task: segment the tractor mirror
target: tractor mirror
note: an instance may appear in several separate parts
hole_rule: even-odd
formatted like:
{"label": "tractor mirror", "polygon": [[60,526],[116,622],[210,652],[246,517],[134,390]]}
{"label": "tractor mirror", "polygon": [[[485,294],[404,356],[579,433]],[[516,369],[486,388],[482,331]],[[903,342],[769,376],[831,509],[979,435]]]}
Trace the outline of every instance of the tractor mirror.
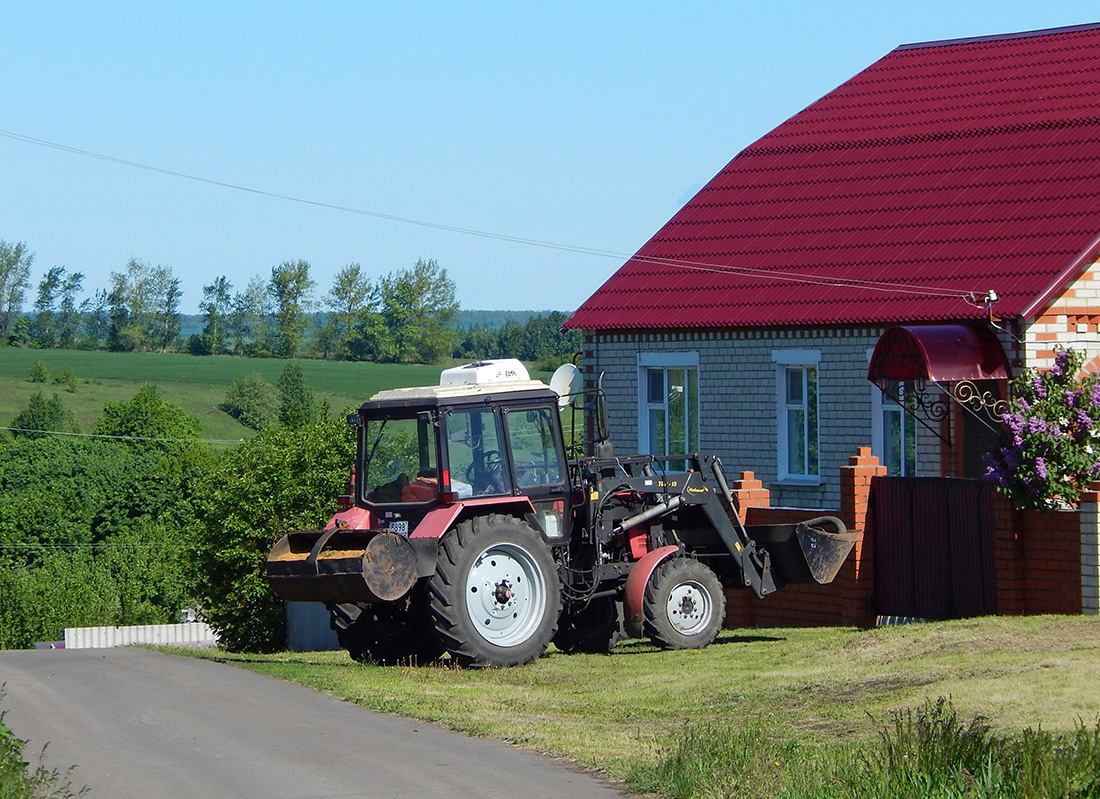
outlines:
{"label": "tractor mirror", "polygon": [[358,413],[346,415],[346,421],[349,426],[358,426],[360,422],[360,417]]}

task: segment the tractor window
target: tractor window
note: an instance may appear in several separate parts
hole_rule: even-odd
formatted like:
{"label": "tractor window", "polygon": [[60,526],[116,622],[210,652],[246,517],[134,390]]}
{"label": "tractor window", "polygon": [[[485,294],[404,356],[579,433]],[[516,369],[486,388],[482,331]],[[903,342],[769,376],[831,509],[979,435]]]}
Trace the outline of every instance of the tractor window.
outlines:
{"label": "tractor window", "polygon": [[517,486],[524,487],[559,485],[563,480],[563,468],[549,409],[543,408],[537,410],[515,411],[505,414],[515,469]]}
{"label": "tractor window", "polygon": [[498,418],[490,409],[475,409],[466,411],[456,411],[447,416],[448,457],[452,488],[457,495],[491,495],[511,493],[511,481],[504,466]]}
{"label": "tractor window", "polygon": [[438,493],[438,468],[433,424],[430,418],[423,416],[415,419],[370,420],[366,423],[365,440],[364,494],[367,501],[377,503],[426,502],[433,500]]}

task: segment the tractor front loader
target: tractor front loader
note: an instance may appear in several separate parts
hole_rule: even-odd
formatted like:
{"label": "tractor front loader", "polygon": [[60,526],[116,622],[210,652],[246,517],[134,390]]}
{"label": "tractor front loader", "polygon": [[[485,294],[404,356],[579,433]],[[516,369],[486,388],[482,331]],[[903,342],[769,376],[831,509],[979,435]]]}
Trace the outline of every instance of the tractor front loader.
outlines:
{"label": "tractor front loader", "polygon": [[563,652],[607,652],[627,633],[646,636],[667,649],[706,647],[724,623],[725,588],[749,589],[762,598],[792,582],[831,582],[857,539],[837,518],[820,517],[795,525],[743,526],[719,458],[711,454],[614,456],[606,440],[596,447],[599,456],[568,459],[561,412],[579,392],[575,371],[563,367],[550,385],[530,379],[519,361],[489,361],[444,370],[440,385],[379,392],[348,420],[358,428],[358,452],[353,475],[353,493],[323,530],[291,532],[276,543],[267,560],[268,579],[284,599],[325,602],[341,644],[355,659],[386,664],[431,661],[447,652],[463,666],[510,666],[531,662],[553,642]]}

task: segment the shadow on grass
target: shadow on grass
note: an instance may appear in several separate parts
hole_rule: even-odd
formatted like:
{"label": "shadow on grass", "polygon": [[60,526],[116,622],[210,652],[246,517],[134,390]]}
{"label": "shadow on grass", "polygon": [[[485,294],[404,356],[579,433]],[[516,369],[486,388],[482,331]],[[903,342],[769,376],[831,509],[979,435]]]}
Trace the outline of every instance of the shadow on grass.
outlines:
{"label": "shadow on grass", "polygon": [[[723,636],[714,641],[709,647],[721,646],[731,644],[746,644],[779,642],[787,640],[782,637],[766,635],[736,635],[734,636]],[[621,653],[626,654],[644,654],[662,651],[648,640],[644,639],[632,639],[619,644],[612,650],[611,654]]]}

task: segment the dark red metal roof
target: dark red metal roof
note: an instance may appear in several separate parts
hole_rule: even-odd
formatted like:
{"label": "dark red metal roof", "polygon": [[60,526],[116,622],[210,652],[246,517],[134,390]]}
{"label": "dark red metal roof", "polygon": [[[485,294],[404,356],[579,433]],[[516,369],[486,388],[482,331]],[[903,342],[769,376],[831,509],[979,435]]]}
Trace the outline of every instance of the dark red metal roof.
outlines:
{"label": "dark red metal roof", "polygon": [[1011,373],[1003,347],[988,327],[963,324],[900,326],[886,330],[877,343],[868,368],[868,380],[953,382],[965,380],[1008,380]]}
{"label": "dark red metal roof", "polygon": [[990,289],[1000,297],[993,310],[999,315],[1033,317],[1088,265],[1100,247],[1100,24],[1063,29],[899,47],[741,152],[567,320],[567,328],[627,329],[864,324],[977,319],[986,313],[964,299],[971,292],[980,301]]}

